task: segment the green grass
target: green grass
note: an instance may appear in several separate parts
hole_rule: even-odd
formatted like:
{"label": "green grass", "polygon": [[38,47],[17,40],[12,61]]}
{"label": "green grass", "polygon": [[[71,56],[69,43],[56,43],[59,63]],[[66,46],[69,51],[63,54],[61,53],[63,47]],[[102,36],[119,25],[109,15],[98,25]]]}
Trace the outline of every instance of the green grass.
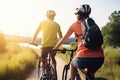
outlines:
{"label": "green grass", "polygon": [[96,74],[96,76],[102,76],[108,79],[109,80],[119,80],[120,78],[120,72],[119,74],[120,68],[120,55],[119,51],[120,53],[120,48],[116,48],[108,47],[104,49],[105,55],[105,60],[104,64],[99,70]]}
{"label": "green grass", "polygon": [[12,44],[8,44],[6,48],[6,51],[2,52],[0,52],[0,80],[2,79],[3,80],[13,79],[18,80],[24,80],[24,79],[27,75],[25,74],[28,74],[36,65],[38,55],[36,53],[33,49],[25,47],[18,46],[17,44],[11,43]]}

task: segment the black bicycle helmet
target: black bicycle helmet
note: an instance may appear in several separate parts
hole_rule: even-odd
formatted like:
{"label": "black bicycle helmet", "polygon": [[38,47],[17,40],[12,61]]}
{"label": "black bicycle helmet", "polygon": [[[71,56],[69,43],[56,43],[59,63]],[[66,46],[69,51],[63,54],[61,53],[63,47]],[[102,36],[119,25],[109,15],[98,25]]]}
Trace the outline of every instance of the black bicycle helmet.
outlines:
{"label": "black bicycle helmet", "polygon": [[83,17],[84,18],[90,17],[89,16],[91,12],[91,8],[88,4],[84,4],[82,5],[77,8],[76,7],[75,14],[77,14]]}

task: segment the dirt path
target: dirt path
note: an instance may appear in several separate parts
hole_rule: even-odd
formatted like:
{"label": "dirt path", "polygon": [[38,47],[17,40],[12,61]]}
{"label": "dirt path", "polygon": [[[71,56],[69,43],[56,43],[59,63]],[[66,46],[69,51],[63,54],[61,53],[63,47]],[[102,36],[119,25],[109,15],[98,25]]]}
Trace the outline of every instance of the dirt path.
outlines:
{"label": "dirt path", "polygon": [[[57,68],[58,80],[62,80],[62,71],[65,64],[65,62],[61,59],[57,57],[56,56],[57,64]],[[37,67],[36,67],[28,77],[29,78],[24,79],[27,80],[38,80],[38,74],[36,73],[38,73],[37,70],[38,70]]]}

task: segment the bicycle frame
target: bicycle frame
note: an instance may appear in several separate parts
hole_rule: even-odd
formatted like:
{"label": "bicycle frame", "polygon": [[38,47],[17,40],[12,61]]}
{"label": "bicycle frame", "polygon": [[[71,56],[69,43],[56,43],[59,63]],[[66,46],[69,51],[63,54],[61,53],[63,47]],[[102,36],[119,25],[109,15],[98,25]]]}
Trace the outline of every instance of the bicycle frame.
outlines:
{"label": "bicycle frame", "polygon": [[50,54],[48,54],[47,63],[46,70],[46,74],[48,74],[48,78],[44,78],[44,79],[41,77],[43,74],[42,72],[40,76],[40,67],[41,69],[40,65],[41,63],[39,58],[38,71],[38,78],[39,76],[40,80],[56,80],[56,73],[54,67],[50,62],[51,61],[50,56]]}
{"label": "bicycle frame", "polygon": [[[59,51],[63,53],[70,52],[71,52],[69,62],[64,66],[62,76],[62,80],[68,80],[67,76],[68,74],[67,75],[69,68],[70,70],[70,64],[73,58],[73,55],[77,48],[76,49],[70,50],[65,49],[61,50],[60,51],[59,49],[55,51]],[[80,80],[79,74],[75,75],[78,77],[75,77],[79,80]]]}
{"label": "bicycle frame", "polygon": [[[56,80],[57,79],[57,75],[56,71],[54,67],[50,62],[51,61],[50,57],[50,53],[52,52],[48,53],[47,62],[46,72],[48,72],[48,78],[43,79],[41,76],[44,74],[41,72],[41,75],[40,73],[40,68],[41,70],[42,71],[41,67],[42,69],[41,65],[41,62],[39,57],[38,66],[38,78],[40,78],[40,80]],[[40,45],[37,43],[29,43],[36,46]]]}
{"label": "bicycle frame", "polygon": [[[69,61],[64,67],[62,76],[62,80],[67,80],[67,75],[69,74],[67,74],[70,67],[70,64],[73,58],[73,55],[76,50],[77,49],[71,50],[64,49],[62,50],[58,50],[56,51],[61,51],[61,53],[66,53],[66,51],[67,51],[71,52]],[[83,69],[78,69],[85,75],[86,79],[86,80],[90,80],[90,76],[88,74],[88,68],[87,67]],[[81,80],[79,73],[77,73],[75,78],[77,79],[75,80]]]}

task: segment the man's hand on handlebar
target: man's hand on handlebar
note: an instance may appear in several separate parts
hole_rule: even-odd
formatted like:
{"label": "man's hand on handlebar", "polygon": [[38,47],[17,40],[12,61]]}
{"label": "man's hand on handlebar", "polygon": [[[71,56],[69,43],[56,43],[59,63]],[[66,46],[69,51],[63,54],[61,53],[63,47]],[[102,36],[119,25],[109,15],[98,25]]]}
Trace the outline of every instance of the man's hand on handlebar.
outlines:
{"label": "man's hand on handlebar", "polygon": [[38,44],[34,42],[29,43],[36,46],[38,46]]}

